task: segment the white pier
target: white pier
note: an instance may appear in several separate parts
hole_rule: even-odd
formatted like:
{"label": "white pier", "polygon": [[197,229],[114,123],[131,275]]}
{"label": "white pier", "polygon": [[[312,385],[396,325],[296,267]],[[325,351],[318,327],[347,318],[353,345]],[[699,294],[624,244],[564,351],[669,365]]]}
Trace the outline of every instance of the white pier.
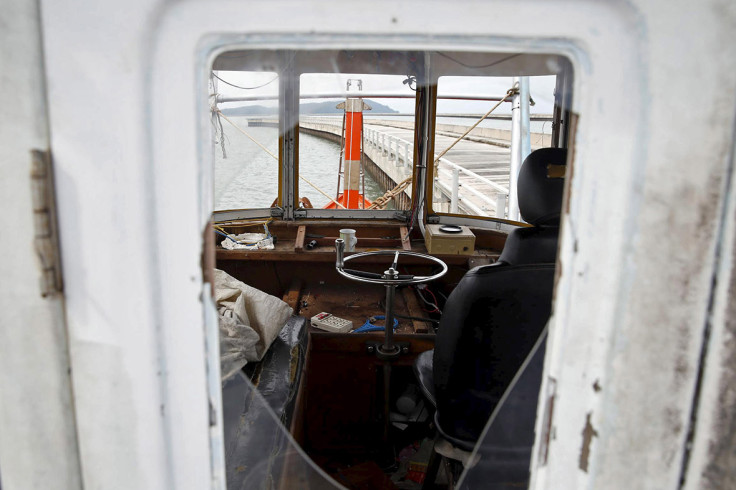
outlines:
{"label": "white pier", "polygon": [[[435,211],[470,214],[480,216],[505,217],[509,183],[511,131],[486,128],[476,128],[439,159],[434,178],[435,182],[433,199]],[[405,121],[393,121],[389,118],[383,119],[366,118],[364,124],[364,154],[390,178],[389,186],[399,183],[411,175],[414,150],[413,139],[413,123]],[[300,127],[314,134],[322,133],[326,136],[341,138],[341,118],[333,116],[308,116],[300,118]],[[451,145],[468,127],[441,124],[437,126],[437,135],[435,139],[435,158]],[[532,149],[549,145],[550,136],[532,132]],[[410,187],[405,192],[408,196],[412,193]]]}

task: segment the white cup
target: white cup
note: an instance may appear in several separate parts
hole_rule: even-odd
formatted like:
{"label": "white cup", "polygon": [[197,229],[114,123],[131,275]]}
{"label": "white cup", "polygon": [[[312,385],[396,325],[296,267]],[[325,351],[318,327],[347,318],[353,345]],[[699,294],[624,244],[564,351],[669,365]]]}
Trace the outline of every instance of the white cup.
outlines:
{"label": "white cup", "polygon": [[355,247],[357,243],[356,231],[353,229],[340,229],[340,237],[345,243],[345,252],[355,252]]}

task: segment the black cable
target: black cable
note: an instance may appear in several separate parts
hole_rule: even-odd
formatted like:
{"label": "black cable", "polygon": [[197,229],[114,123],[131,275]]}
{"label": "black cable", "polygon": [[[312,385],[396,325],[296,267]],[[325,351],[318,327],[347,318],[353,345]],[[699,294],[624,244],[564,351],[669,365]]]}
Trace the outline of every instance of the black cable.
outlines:
{"label": "black cable", "polygon": [[244,87],[233,84],[224,80],[217,75],[216,75],[213,70],[212,74],[213,76],[222,82],[226,84],[239,89],[248,90],[252,90],[264,87],[268,85],[278,79],[279,77],[278,75],[270,81],[258,86],[250,87]]}
{"label": "black cable", "polygon": [[394,317],[401,319],[412,320],[421,321],[435,324],[439,324],[440,322],[439,320],[435,320],[430,318],[420,317],[409,316],[403,315],[394,314]]}
{"label": "black cable", "polygon": [[517,53],[506,57],[489,64],[485,65],[479,65],[477,66],[469,65],[458,60],[453,58],[450,56],[441,52],[437,52],[437,54],[450,60],[464,67],[473,69],[482,68],[487,68],[504,62],[508,60],[521,55],[521,53]]}
{"label": "black cable", "polygon": [[[439,320],[435,320],[431,318],[425,317],[417,317],[413,316],[401,315],[394,313],[393,317],[401,319],[421,321],[436,324],[438,325],[440,322]],[[379,300],[377,304],[378,308],[385,311],[385,300]]]}

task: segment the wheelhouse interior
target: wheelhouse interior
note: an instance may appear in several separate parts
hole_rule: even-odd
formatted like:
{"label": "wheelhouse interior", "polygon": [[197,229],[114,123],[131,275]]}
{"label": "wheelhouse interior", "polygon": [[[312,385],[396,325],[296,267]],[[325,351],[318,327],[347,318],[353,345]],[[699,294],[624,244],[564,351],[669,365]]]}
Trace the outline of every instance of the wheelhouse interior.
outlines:
{"label": "wheelhouse interior", "polygon": [[[320,470],[347,488],[413,488],[454,485],[474,471],[484,471],[511,488],[524,487],[529,455],[509,456],[513,450],[470,456],[495,429],[480,432],[464,427],[462,421],[498,419],[505,405],[533,435],[538,389],[530,365],[540,376],[546,318],[550,315],[558,228],[574,115],[570,112],[573,82],[571,64],[559,54],[365,49],[284,50],[236,48],[220,53],[213,62],[210,89],[211,135],[216,187],[206,271],[216,288],[218,272],[288,304],[288,317],[259,351],[260,360],[249,360],[232,373],[223,366],[224,437],[228,488],[245,488],[257,480],[288,489],[300,476],[291,471],[285,446],[296,443]],[[490,391],[465,384],[462,379],[499,377],[501,381]],[[524,167],[532,168],[530,155],[539,155],[535,184],[523,179]],[[339,321],[327,330],[312,323],[322,312]],[[527,312],[540,327],[518,336]],[[519,303],[520,312],[491,304],[506,297]],[[448,403],[431,390],[442,375]],[[387,342],[386,317],[392,320],[390,355],[381,355]],[[336,249],[343,246],[343,256],[375,252],[341,264]],[[280,424],[289,442],[263,433]],[[545,215],[549,201],[557,200],[556,221]],[[443,330],[463,332],[439,346]],[[260,322],[252,304],[246,307],[252,324]],[[397,284],[380,283],[391,269]],[[486,329],[508,332],[484,340]],[[490,355],[512,359],[484,365]],[[542,283],[547,292],[525,296]],[[221,315],[224,295],[214,292]],[[421,256],[426,254],[446,264],[446,273],[438,263]],[[514,269],[499,276],[498,266]],[[500,435],[495,446],[512,440]],[[517,472],[498,471],[516,465]],[[556,187],[548,196],[548,181]],[[430,282],[411,281],[435,276]],[[353,191],[360,199],[349,203]]]}

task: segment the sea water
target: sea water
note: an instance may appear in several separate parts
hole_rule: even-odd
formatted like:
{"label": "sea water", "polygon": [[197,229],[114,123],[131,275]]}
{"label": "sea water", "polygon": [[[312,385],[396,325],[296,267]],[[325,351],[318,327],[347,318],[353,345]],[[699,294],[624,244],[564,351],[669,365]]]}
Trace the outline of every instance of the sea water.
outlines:
{"label": "sea water", "polygon": [[[258,208],[270,207],[278,195],[278,162],[272,155],[278,156],[278,132],[277,128],[247,126],[247,117],[230,117],[250,138],[223,120],[225,140],[225,159],[219,142],[215,147],[215,210]],[[299,139],[299,174],[305,178],[298,181],[298,196],[308,198],[314,208],[321,208],[331,201],[327,196],[335,200],[340,159],[341,144],[301,132]],[[385,191],[367,174],[365,174],[365,194],[369,201],[383,195]]]}

